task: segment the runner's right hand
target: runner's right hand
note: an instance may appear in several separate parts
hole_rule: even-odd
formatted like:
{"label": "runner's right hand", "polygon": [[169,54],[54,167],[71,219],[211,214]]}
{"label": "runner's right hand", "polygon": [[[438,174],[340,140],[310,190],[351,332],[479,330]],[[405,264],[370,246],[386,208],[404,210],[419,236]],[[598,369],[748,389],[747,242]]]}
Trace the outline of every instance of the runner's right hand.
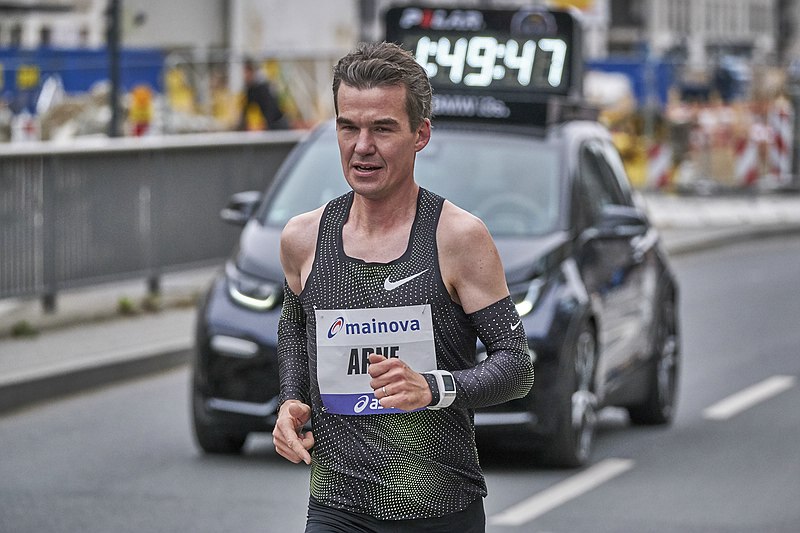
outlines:
{"label": "runner's right hand", "polygon": [[276,450],[281,456],[294,463],[304,462],[310,465],[311,459],[309,451],[314,445],[313,433],[302,431],[303,426],[311,419],[311,406],[296,400],[288,400],[281,406],[276,424],[273,433],[273,439]]}

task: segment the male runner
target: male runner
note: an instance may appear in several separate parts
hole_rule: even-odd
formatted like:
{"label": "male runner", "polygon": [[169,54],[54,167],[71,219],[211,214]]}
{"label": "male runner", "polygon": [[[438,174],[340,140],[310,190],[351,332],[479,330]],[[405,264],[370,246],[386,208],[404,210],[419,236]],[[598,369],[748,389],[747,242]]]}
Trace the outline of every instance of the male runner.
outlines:
{"label": "male runner", "polygon": [[[411,55],[392,43],[364,44],[340,60],[335,68],[333,87],[337,134],[344,177],[353,190],[316,210],[295,217],[286,225],[281,240],[281,258],[286,278],[285,299],[279,329],[281,405],[273,436],[277,452],[290,461],[311,464],[310,500],[306,532],[359,531],[485,531],[483,500],[487,492],[474,440],[473,409],[525,396],[533,384],[533,370],[523,327],[509,295],[500,258],[485,225],[477,218],[416,184],[414,174],[415,157],[431,138],[431,88],[426,73]],[[487,346],[488,359],[476,363],[476,337]],[[314,433],[302,431],[310,420]]]}

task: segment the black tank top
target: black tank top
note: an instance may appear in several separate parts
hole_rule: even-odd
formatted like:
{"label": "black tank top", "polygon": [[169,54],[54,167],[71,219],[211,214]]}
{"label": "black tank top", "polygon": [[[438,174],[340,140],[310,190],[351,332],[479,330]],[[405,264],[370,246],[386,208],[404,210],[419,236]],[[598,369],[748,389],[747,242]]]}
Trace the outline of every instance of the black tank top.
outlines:
{"label": "black tank top", "polygon": [[[315,445],[311,477],[311,496],[321,504],[391,520],[441,516],[463,510],[477,498],[487,495],[475,445],[472,411],[465,409],[424,410],[408,413],[355,416],[326,413],[321,399],[317,371],[316,328],[315,309],[360,309],[409,306],[430,304],[437,366],[451,372],[476,365],[476,333],[463,309],[452,301],[441,277],[436,242],[436,230],[444,199],[424,189],[420,189],[416,215],[406,251],[401,257],[388,263],[371,263],[345,256],[341,232],[353,202],[352,192],[331,201],[326,207],[321,219],[313,268],[299,297],[307,316],[308,351]],[[413,277],[410,281],[387,291],[386,282]]]}

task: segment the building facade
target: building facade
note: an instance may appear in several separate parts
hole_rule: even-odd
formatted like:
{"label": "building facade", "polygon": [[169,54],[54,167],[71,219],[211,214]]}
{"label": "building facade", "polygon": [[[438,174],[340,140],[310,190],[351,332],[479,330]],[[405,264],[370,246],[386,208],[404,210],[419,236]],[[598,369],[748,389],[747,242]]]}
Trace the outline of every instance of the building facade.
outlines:
{"label": "building facade", "polygon": [[[703,64],[722,50],[747,55],[757,61],[778,62],[799,52],[798,37],[793,34],[800,7],[799,0],[427,0],[420,2],[410,0],[229,0],[119,0],[122,10],[122,35],[125,46],[189,50],[226,49],[235,54],[272,56],[334,54],[350,48],[357,40],[382,38],[381,16],[389,6],[419,3],[430,5],[474,7],[544,5],[577,9],[586,30],[586,55],[591,58],[613,53],[640,51],[645,47],[656,56],[681,56],[691,64]],[[111,0],[17,0],[0,2],[0,47],[32,48],[42,46],[69,47],[101,47],[105,44],[106,10]]]}
{"label": "building facade", "polygon": [[167,67],[180,66],[196,100],[209,102],[214,87],[222,83],[234,94],[242,89],[241,61],[245,56],[279,63],[283,87],[290,87],[297,106],[309,120],[330,114],[330,73],[333,62],[360,40],[381,40],[383,14],[390,6],[411,4],[471,8],[543,5],[575,10],[584,28],[584,55],[588,60],[623,56],[673,61],[686,66],[687,76],[706,77],[725,60],[750,65],[797,65],[800,52],[795,29],[800,0],[291,0],[66,0],[0,0],[0,49],[49,47],[102,49],[106,44],[107,8],[116,1],[121,8],[121,40],[124,48],[154,48],[166,51]]}

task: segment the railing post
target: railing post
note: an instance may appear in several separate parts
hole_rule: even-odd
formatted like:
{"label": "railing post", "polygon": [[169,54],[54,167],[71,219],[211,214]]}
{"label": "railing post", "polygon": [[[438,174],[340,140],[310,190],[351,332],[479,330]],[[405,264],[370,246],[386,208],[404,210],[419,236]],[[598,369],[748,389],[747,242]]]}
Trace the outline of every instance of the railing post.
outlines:
{"label": "railing post", "polygon": [[109,56],[109,77],[111,84],[111,88],[109,98],[109,104],[111,111],[111,117],[109,127],[109,137],[117,137],[121,135],[120,122],[121,122],[120,111],[121,74],[120,55],[121,31],[121,20],[122,0],[109,0],[109,4],[107,10],[107,48]]}
{"label": "railing post", "polygon": [[54,181],[52,174],[53,168],[53,158],[46,158],[42,156],[40,168],[42,193],[42,234],[41,267],[43,288],[41,298],[43,311],[47,313],[54,313],[57,308],[57,267],[56,222],[59,212]]}

